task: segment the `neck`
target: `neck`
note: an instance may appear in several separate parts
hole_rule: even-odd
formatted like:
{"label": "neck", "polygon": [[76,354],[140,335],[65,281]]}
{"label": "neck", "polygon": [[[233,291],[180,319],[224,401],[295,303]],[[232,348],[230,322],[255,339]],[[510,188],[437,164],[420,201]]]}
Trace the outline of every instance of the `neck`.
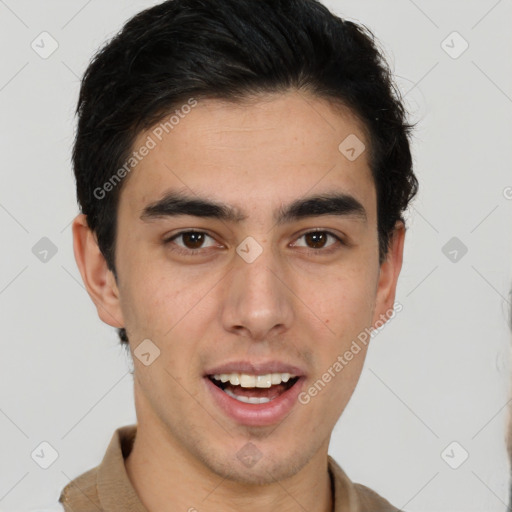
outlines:
{"label": "neck", "polygon": [[138,421],[136,438],[131,452],[125,461],[126,470],[129,478],[141,501],[149,512],[171,512],[177,510],[192,512],[233,512],[237,511],[254,512],[264,510],[286,512],[291,512],[299,509],[311,512],[332,512],[333,507],[331,483],[328,471],[327,456],[328,440],[306,465],[290,478],[265,485],[251,485],[228,479],[216,474],[180,446],[165,429],[156,422],[142,422]]}

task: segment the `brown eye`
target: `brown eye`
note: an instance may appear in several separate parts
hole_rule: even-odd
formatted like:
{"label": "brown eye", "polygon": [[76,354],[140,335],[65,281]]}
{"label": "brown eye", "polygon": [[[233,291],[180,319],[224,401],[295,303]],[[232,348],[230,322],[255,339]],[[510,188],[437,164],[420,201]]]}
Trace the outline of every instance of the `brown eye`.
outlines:
{"label": "brown eye", "polygon": [[[303,247],[309,250],[310,253],[322,254],[326,254],[340,249],[340,246],[346,245],[342,239],[333,233],[327,231],[315,230],[302,234],[292,246],[297,247]],[[303,243],[299,243],[298,240],[303,240]],[[333,242],[328,242],[330,238]]]}
{"label": "brown eye", "polygon": [[[211,236],[204,232],[198,231],[183,231],[172,236],[164,241],[164,245],[169,246],[170,249],[181,254],[188,254],[193,255],[203,253],[209,248],[215,246],[215,240]],[[207,239],[210,239],[209,245]]]}
{"label": "brown eye", "polygon": [[311,232],[304,235],[305,239],[310,246],[311,247],[316,248],[320,248],[324,247],[327,241],[328,235],[324,232]]}
{"label": "brown eye", "polygon": [[204,233],[196,232],[188,232],[182,234],[182,239],[185,246],[190,249],[196,249],[200,248],[203,243],[204,243],[205,235]]}

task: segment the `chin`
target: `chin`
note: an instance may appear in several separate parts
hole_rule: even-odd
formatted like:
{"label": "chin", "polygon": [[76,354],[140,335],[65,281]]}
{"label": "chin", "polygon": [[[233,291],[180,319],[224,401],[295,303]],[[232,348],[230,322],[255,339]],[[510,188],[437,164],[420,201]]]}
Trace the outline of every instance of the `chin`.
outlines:
{"label": "chin", "polygon": [[219,476],[229,481],[244,485],[265,485],[274,484],[278,481],[285,480],[294,476],[307,464],[313,455],[304,450],[304,446],[296,446],[296,452],[292,449],[284,451],[282,443],[279,448],[269,448],[267,453],[274,454],[270,456],[263,452],[264,444],[247,442],[240,448],[232,448],[227,452],[219,456],[211,457],[207,456],[202,458],[202,463]]}

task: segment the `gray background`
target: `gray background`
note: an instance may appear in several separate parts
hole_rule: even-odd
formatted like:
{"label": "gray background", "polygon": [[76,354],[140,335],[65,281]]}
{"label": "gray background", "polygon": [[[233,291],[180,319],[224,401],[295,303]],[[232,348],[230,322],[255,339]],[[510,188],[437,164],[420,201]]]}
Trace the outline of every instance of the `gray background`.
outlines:
{"label": "gray background", "polygon": [[[508,468],[504,439],[508,394],[510,332],[507,327],[512,267],[512,125],[511,0],[435,1],[332,0],[326,4],[338,14],[369,26],[381,41],[413,119],[419,121],[412,148],[421,191],[410,211],[404,264],[396,296],[404,308],[374,340],[357,390],[333,433],[330,452],[353,480],[366,484],[407,511],[505,511]],[[93,53],[132,15],[156,2],[125,0],[55,1],[0,0],[0,36],[2,63],[0,70],[0,132],[1,154],[0,226],[3,242],[0,254],[1,372],[0,401],[0,511],[49,510],[68,481],[99,463],[115,428],[135,422],[130,361],[119,347],[115,329],[101,323],[83,285],[73,257],[70,223],[77,212],[70,158],[79,79]],[[43,30],[59,43],[57,50],[45,60],[31,48],[32,40],[40,46]],[[50,449],[39,444],[47,441],[59,455],[49,469],[43,469],[30,457],[34,450],[49,458]],[[41,262],[39,241],[46,236],[58,251]],[[470,456],[457,470],[448,466],[459,464],[466,450]],[[463,41],[452,32],[457,31],[470,45],[462,55]],[[469,251],[462,256],[462,243]]]}

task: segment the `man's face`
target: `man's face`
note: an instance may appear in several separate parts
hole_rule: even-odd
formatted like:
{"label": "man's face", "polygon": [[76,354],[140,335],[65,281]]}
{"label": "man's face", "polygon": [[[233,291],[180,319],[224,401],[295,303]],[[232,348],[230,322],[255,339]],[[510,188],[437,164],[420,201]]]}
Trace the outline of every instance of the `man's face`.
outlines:
{"label": "man's face", "polygon": [[[292,92],[241,105],[213,100],[199,102],[160,142],[151,130],[141,133],[133,149],[143,146],[149,135],[158,143],[130,174],[123,186],[118,211],[116,254],[118,309],[110,305],[112,315],[124,322],[132,352],[147,338],[161,351],[159,357],[147,367],[135,356],[135,391],[139,425],[165,434],[166,439],[185,457],[198,461],[214,473],[237,481],[264,483],[291,476],[323,449],[326,453],[330,435],[356,386],[366,353],[364,344],[359,352],[309,400],[297,400],[335,364],[361,332],[393,306],[397,267],[379,267],[376,194],[366,151],[352,161],[337,148],[352,133],[369,147],[362,130],[348,112],[344,115],[320,99]],[[224,204],[245,220],[214,215],[198,216],[198,210],[180,215],[166,215],[161,209],[145,210],[171,192],[184,198]],[[247,380],[248,389],[236,384],[235,373],[278,375],[288,372],[300,377],[288,391],[284,384],[254,389],[255,382]],[[295,202],[327,195],[345,196],[345,200],[321,203],[316,210],[307,204],[281,219],[279,215]],[[224,390],[212,381],[212,374],[228,374],[230,385]],[[251,454],[260,459],[254,465],[246,462]],[[246,403],[249,397],[257,397],[261,404]]]}

